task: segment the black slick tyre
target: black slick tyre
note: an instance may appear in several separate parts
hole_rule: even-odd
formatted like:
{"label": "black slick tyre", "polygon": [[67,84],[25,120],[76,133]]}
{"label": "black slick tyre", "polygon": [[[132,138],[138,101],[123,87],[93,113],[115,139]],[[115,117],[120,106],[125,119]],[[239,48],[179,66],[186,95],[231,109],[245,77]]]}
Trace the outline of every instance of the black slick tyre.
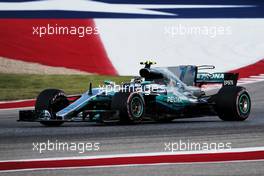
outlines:
{"label": "black slick tyre", "polygon": [[112,99],[111,108],[119,111],[120,122],[124,124],[132,123],[133,122],[137,122],[141,121],[145,111],[145,104],[143,96],[141,94],[134,92],[130,93],[122,92],[116,92]]}
{"label": "black slick tyre", "polygon": [[48,119],[45,121],[41,121],[40,123],[46,126],[59,126],[63,124],[63,122],[59,121],[55,121],[56,119],[56,113],[70,104],[67,98],[65,93],[61,90],[55,89],[46,89],[40,93],[36,100],[35,107],[35,109],[37,113],[42,113],[43,111],[47,111],[50,115],[50,119]]}
{"label": "black slick tyre", "polygon": [[251,108],[251,102],[250,97],[248,93],[245,88],[238,86],[233,86],[231,87],[224,87],[220,89],[216,97],[216,110],[219,117],[221,119],[225,121],[242,121],[246,120],[249,116]]}

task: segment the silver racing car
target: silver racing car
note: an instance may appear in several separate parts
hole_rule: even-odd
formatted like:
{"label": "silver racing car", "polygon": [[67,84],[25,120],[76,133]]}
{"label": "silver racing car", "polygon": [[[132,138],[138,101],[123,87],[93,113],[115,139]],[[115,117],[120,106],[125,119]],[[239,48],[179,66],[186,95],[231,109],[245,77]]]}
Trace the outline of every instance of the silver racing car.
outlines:
{"label": "silver racing car", "polygon": [[[184,118],[210,116],[216,116],[225,121],[243,121],[249,117],[251,106],[251,102],[249,94],[245,88],[237,85],[238,73],[213,73],[205,72],[202,70],[214,69],[214,66],[201,66],[187,65],[172,67],[152,67],[154,62],[147,61],[140,63],[145,66],[139,72],[139,76],[134,78],[129,82],[119,85],[111,81],[105,81],[103,86],[94,89],[91,82],[88,91],[78,96],[67,96],[62,90],[54,89],[47,89],[42,91],[37,98],[34,110],[22,110],[19,114],[19,121],[38,122],[47,126],[58,126],[65,122],[99,122],[118,121],[122,123],[128,123],[139,122],[146,119],[149,119],[161,122],[167,122],[179,118]],[[221,84],[221,88],[215,93],[209,94],[200,88],[204,84],[208,85],[213,84]]]}

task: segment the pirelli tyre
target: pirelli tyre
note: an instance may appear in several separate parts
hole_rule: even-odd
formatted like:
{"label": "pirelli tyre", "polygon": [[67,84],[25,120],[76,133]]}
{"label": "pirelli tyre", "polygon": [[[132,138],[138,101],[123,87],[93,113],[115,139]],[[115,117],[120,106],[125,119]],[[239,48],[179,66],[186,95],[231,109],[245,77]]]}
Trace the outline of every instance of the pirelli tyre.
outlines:
{"label": "pirelli tyre", "polygon": [[35,109],[38,115],[43,121],[39,122],[42,124],[46,126],[59,126],[63,124],[64,123],[60,121],[56,121],[56,113],[70,104],[67,98],[65,93],[61,90],[55,89],[46,89],[40,93],[36,100],[35,107]]}
{"label": "pirelli tyre", "polygon": [[122,92],[116,92],[112,99],[111,108],[119,111],[120,122],[124,124],[141,121],[145,111],[145,104],[143,96],[141,94],[134,92],[130,93]]}
{"label": "pirelli tyre", "polygon": [[251,100],[249,95],[245,88],[238,86],[228,86],[220,89],[217,95],[216,102],[216,110],[219,117],[221,119],[225,121],[242,121],[246,120],[249,116],[251,108]]}

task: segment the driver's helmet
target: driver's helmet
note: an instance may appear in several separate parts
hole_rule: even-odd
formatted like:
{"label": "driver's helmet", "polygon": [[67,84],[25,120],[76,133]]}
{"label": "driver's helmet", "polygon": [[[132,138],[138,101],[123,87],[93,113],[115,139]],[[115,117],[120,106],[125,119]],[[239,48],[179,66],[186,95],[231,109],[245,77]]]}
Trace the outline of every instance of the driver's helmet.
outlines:
{"label": "driver's helmet", "polygon": [[143,80],[143,78],[141,77],[133,77],[135,78],[131,79],[131,82],[140,84]]}

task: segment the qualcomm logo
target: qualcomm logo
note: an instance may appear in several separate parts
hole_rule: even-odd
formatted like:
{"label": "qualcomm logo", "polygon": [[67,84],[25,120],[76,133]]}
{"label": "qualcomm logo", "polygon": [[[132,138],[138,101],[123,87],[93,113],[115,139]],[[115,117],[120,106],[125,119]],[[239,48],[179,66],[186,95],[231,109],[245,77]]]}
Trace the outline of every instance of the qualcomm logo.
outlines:
{"label": "qualcomm logo", "polygon": [[13,2],[0,2],[0,11],[35,11],[58,10],[65,11],[88,12],[95,12],[108,13],[131,14],[152,15],[175,16],[179,15],[176,13],[164,12],[158,11],[164,9],[193,9],[200,8],[198,9],[219,8],[236,8],[257,7],[254,5],[183,5],[177,4],[179,5],[171,4],[112,4],[103,2],[99,2],[90,0],[41,0],[37,1],[33,1]]}

